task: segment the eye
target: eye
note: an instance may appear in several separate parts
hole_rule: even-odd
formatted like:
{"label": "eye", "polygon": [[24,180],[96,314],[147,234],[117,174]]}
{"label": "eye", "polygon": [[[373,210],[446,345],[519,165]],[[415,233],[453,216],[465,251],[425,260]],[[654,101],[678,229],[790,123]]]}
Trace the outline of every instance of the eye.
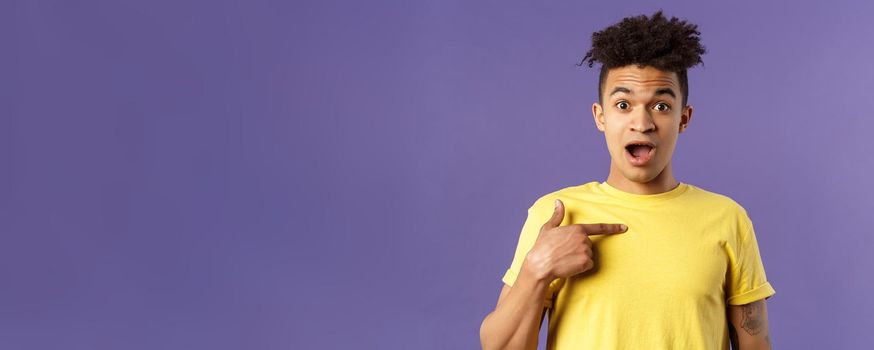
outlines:
{"label": "eye", "polygon": [[671,106],[667,104],[662,102],[663,103],[657,103],[654,107],[656,110],[661,111],[666,111],[670,110]]}
{"label": "eye", "polygon": [[630,106],[628,102],[624,101],[620,101],[616,103],[616,107],[620,109],[628,109]]}

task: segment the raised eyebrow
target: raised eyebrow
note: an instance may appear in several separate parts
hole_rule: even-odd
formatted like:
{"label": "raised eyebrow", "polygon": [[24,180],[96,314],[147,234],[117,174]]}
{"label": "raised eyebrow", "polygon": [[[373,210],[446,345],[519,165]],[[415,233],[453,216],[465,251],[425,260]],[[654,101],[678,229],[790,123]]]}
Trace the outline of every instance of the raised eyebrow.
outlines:
{"label": "raised eyebrow", "polygon": [[619,92],[631,94],[631,90],[627,88],[623,87],[620,86],[613,89],[613,91],[607,96],[611,96],[617,93],[621,93]]}
{"label": "raised eyebrow", "polygon": [[655,91],[654,96],[663,95],[669,95],[673,97],[674,98],[676,98],[676,95],[672,88],[660,88]]}

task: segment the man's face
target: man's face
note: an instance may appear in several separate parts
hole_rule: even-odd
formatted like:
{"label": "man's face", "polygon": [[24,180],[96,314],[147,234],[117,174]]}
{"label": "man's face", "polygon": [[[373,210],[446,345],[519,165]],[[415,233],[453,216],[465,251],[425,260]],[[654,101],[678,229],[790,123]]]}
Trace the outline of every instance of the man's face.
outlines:
{"label": "man's face", "polygon": [[611,159],[611,172],[618,172],[625,178],[636,183],[648,183],[661,174],[670,163],[679,133],[684,131],[691,117],[692,111],[691,106],[682,106],[682,97],[677,73],[663,71],[650,67],[639,68],[635,64],[609,70],[604,84],[603,99],[603,106],[598,103],[593,104],[593,113],[597,127],[604,133]]}

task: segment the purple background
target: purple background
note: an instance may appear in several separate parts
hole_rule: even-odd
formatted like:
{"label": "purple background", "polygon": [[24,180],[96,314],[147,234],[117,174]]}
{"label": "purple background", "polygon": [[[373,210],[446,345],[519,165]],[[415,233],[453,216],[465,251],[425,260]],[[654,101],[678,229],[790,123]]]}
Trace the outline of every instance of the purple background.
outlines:
{"label": "purple background", "polygon": [[[475,349],[480,321],[494,306],[528,206],[539,196],[562,187],[606,179],[609,159],[602,135],[594,128],[589,106],[596,98],[597,69],[575,66],[589,47],[591,33],[632,14],[650,14],[659,8],[645,2],[431,2],[141,1],[4,1],[0,12],[0,349]],[[690,102],[696,109],[690,128],[681,137],[673,160],[677,179],[730,196],[746,207],[755,225],[769,279],[778,293],[769,303],[772,339],[784,349],[865,348],[874,342],[872,303],[874,160],[869,151],[874,121],[872,114],[872,2],[814,4],[792,1],[717,4],[668,0],[660,5],[667,13],[698,23],[708,51],[703,65],[690,70]]]}

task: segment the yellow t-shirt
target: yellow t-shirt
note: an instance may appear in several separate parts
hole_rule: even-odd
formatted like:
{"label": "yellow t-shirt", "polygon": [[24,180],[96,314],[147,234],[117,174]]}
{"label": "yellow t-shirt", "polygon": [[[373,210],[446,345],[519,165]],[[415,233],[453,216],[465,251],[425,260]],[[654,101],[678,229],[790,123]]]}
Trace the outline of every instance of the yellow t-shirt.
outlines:
{"label": "yellow t-shirt", "polygon": [[595,268],[578,275],[552,281],[545,305],[550,306],[547,349],[729,349],[726,306],[744,304],[772,296],[776,292],[766,279],[752,224],[744,208],[728,197],[684,183],[667,192],[651,195],[638,195],[622,191],[604,182],[590,182],[582,185],[564,188],[541,197],[528,209],[527,219],[523,226],[514,258],[502,281],[512,287],[527,252],[532,248],[541,227],[554,212],[554,199],[561,199],[565,206],[565,217],[561,225],[581,223],[624,223],[630,228],[623,234],[592,236]]}

